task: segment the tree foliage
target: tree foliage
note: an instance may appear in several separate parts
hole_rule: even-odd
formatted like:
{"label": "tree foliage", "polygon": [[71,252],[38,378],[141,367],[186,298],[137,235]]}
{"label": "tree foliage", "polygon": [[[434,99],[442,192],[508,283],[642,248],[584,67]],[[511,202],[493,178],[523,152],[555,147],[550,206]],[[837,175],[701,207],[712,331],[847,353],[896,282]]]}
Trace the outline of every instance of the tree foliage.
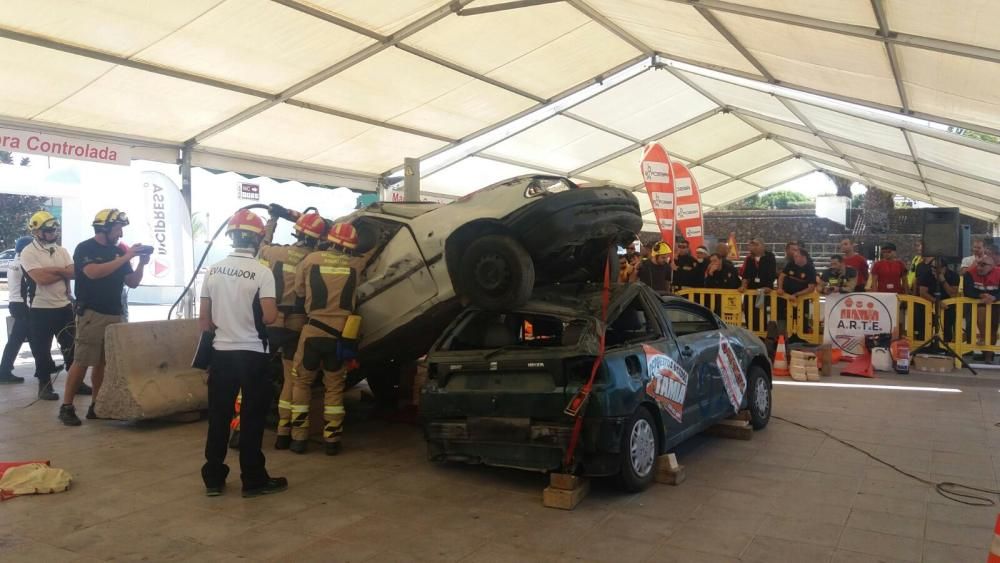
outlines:
{"label": "tree foliage", "polygon": [[1000,143],[1000,139],[995,135],[957,127],[949,127],[949,131],[965,137],[974,139],[993,144]]}
{"label": "tree foliage", "polygon": [[762,195],[755,195],[727,206],[730,209],[786,209],[791,207],[797,203],[807,203],[811,201],[807,196],[796,192],[786,191],[777,191]]}
{"label": "tree foliage", "polygon": [[[0,194],[0,251],[14,246],[14,241],[19,237],[26,234],[25,228],[29,219],[32,214],[42,208],[47,199],[43,197],[7,194]],[[7,151],[0,151],[0,164],[13,165],[15,161],[15,155]],[[18,159],[20,166],[27,166],[30,161],[26,156]]]}

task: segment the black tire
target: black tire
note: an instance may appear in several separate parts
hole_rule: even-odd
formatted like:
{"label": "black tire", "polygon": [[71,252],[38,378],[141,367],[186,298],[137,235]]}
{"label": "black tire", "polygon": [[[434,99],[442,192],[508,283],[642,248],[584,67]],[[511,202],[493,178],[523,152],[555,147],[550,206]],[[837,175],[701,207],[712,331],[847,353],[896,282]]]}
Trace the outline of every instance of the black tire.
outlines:
{"label": "black tire", "polygon": [[659,434],[653,417],[645,407],[639,407],[635,413],[629,418],[624,430],[620,452],[620,461],[619,484],[624,491],[632,493],[642,491],[649,487],[655,479],[659,452]]}
{"label": "black tire", "polygon": [[393,362],[384,362],[362,367],[359,371],[368,384],[377,404],[384,407],[397,408],[401,375],[399,365]]}
{"label": "black tire", "polygon": [[755,365],[750,367],[748,378],[747,401],[748,407],[751,417],[751,424],[754,430],[760,430],[766,427],[771,416],[772,400],[771,385],[766,372],[762,367]]}
{"label": "black tire", "polygon": [[494,310],[521,306],[530,298],[535,279],[534,264],[526,249],[512,237],[504,235],[488,235],[477,239],[471,244],[462,256],[459,269],[459,284],[460,292],[474,303],[486,309]]}

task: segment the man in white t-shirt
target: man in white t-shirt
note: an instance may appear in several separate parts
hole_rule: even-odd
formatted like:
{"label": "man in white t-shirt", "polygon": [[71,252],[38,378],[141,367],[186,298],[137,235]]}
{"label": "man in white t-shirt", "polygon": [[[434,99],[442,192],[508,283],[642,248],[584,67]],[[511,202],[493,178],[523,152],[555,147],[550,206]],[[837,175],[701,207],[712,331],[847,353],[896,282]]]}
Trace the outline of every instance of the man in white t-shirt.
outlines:
{"label": "man in white t-shirt", "polygon": [[209,424],[202,475],[208,497],[222,494],[229,469],[224,463],[228,447],[230,425],[237,395],[242,389],[241,430],[239,441],[242,497],[252,497],[287,490],[287,479],[269,477],[265,467],[265,458],[261,450],[266,414],[271,404],[273,391],[267,373],[267,339],[266,326],[277,319],[274,276],[270,269],[257,261],[256,254],[263,237],[265,226],[262,219],[248,210],[240,210],[230,220],[226,229],[235,250],[227,258],[211,266],[202,287],[199,320],[202,331],[214,333],[208,383]]}
{"label": "man in white t-shirt", "polygon": [[960,268],[959,274],[963,275],[973,267],[974,263],[984,255],[985,251],[985,240],[981,238],[973,240],[973,255],[963,258]]}
{"label": "man in white t-shirt", "polygon": [[68,369],[72,363],[75,320],[71,302],[70,281],[74,276],[74,267],[68,251],[59,245],[60,222],[48,211],[38,211],[29,219],[28,228],[34,240],[21,251],[20,261],[27,280],[26,302],[28,306],[29,342],[35,361],[35,375],[39,383],[38,398],[44,400],[58,400],[59,396],[52,389],[50,376],[58,370],[51,356],[51,348],[53,337],[57,340],[63,354],[64,366]]}
{"label": "man in white t-shirt", "polygon": [[9,265],[7,277],[9,310],[10,314],[13,319],[13,326],[0,361],[0,384],[10,384],[23,383],[24,379],[13,374],[14,361],[23,344],[28,338],[28,330],[27,307],[25,303],[23,277],[20,260],[20,253],[34,240],[29,236],[19,237],[15,242],[15,256]]}

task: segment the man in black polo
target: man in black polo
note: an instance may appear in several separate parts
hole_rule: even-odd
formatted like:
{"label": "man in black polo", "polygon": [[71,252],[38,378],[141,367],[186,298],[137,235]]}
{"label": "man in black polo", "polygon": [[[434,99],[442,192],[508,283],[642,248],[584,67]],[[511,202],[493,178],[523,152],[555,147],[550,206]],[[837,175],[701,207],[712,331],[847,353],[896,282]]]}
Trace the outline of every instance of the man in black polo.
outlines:
{"label": "man in black polo", "polygon": [[691,288],[704,286],[704,270],[692,255],[688,241],[682,239],[677,242],[677,251],[674,264],[673,281],[675,287],[682,288]]}
{"label": "man in black polo", "polygon": [[[133,271],[129,261],[140,254],[141,243],[122,250],[118,245],[124,226],[130,224],[126,214],[116,209],[104,209],[97,213],[92,224],[96,236],[80,243],[74,251],[75,285],[77,299],[74,361],[68,373],[63,401],[58,417],[66,426],[79,426],[81,422],[75,411],[73,402],[88,369],[92,366],[93,400],[97,400],[103,380],[105,365],[104,342],[105,330],[109,325],[122,322],[122,295],[124,284],[135,289],[142,280],[144,267],[149,261],[149,253],[140,257],[138,270]],[[98,419],[92,402],[86,415],[86,419]]]}

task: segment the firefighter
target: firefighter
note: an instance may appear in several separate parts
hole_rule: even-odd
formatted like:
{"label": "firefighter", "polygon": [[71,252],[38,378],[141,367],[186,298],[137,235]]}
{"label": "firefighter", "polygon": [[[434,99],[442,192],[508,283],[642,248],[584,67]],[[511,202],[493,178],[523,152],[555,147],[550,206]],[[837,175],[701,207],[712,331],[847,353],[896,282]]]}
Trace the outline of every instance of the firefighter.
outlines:
{"label": "firefighter", "polygon": [[239,442],[242,497],[252,497],[287,490],[287,479],[268,476],[261,447],[266,416],[272,397],[271,384],[267,375],[268,345],[265,327],[277,318],[274,275],[254,258],[264,235],[265,226],[262,219],[248,210],[240,210],[229,220],[226,232],[231,239],[234,250],[227,258],[211,266],[203,284],[200,302],[199,324],[203,332],[214,333],[208,379],[209,423],[202,474],[207,496],[218,496],[223,492],[229,469],[224,463],[236,396],[242,388],[244,399],[242,407],[242,435]]}
{"label": "firefighter", "polygon": [[[283,382],[278,404],[279,416],[275,449],[288,449],[291,440],[289,423],[292,388],[292,362],[300,334],[306,321],[305,313],[295,313],[295,275],[297,267],[307,255],[316,250],[318,244],[326,235],[327,223],[317,212],[298,214],[273,203],[270,207],[270,218],[266,225],[264,237],[259,253],[259,261],[271,270],[274,276],[278,311],[278,317],[267,329],[271,353],[280,351],[282,355]],[[273,245],[272,241],[277,224],[280,218],[295,219],[294,236],[298,241],[292,245]],[[239,448],[239,416],[241,398],[237,398],[236,417],[231,424],[234,430],[230,443],[231,448]]]}
{"label": "firefighter", "polygon": [[341,449],[340,441],[345,414],[343,399],[347,366],[355,358],[360,318],[354,314],[356,306],[356,289],[366,260],[357,254],[358,244],[358,232],[350,223],[337,223],[330,228],[327,239],[331,245],[329,249],[311,254],[304,259],[296,274],[295,290],[298,300],[297,305],[308,314],[308,321],[302,332],[294,358],[292,371],[293,383],[291,407],[291,451],[300,454],[306,453],[309,430],[309,412],[311,397],[311,387],[318,371],[323,370],[325,391],[324,408],[324,436],[326,455],[337,455]]}

